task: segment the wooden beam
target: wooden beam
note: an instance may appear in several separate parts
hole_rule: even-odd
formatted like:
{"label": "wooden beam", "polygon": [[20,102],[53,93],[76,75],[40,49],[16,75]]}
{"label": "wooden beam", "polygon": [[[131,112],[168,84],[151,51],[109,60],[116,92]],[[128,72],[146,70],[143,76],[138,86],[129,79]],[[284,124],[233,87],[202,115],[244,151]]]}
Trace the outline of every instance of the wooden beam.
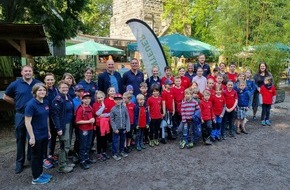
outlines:
{"label": "wooden beam", "polygon": [[27,57],[26,52],[26,44],[25,40],[20,40],[20,45],[21,55],[21,59],[22,65],[26,65],[27,63],[26,55]]}
{"label": "wooden beam", "polygon": [[20,52],[21,52],[20,45],[14,41],[9,39],[6,39],[7,42]]}

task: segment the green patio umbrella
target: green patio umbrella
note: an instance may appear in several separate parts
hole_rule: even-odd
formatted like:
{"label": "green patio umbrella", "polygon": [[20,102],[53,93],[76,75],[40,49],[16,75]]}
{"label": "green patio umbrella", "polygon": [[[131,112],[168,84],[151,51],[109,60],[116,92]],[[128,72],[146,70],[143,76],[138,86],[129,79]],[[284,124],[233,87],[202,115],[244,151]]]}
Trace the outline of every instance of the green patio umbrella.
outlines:
{"label": "green patio umbrella", "polygon": [[116,48],[107,45],[96,43],[98,42],[91,41],[87,41],[85,42],[73,45],[66,47],[66,55],[123,55],[124,53],[124,51],[120,49]]}
{"label": "green patio umbrella", "polygon": [[[177,33],[175,34],[168,35],[158,38],[161,44],[167,46],[170,50],[171,55],[176,57],[180,57],[183,56],[186,58],[194,57],[200,54],[204,54],[208,56],[212,56],[218,52],[218,49],[213,46],[210,45],[195,39],[190,38],[180,34]],[[131,51],[134,51],[138,50],[137,43],[133,43],[128,45],[128,49]]]}

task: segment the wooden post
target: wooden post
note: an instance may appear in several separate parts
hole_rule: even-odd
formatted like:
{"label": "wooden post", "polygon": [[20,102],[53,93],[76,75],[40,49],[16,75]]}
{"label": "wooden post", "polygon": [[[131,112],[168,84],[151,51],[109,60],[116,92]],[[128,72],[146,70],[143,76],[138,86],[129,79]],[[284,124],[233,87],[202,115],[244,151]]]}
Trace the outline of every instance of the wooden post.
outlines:
{"label": "wooden post", "polygon": [[25,40],[20,40],[20,46],[21,58],[21,62],[22,66],[26,65],[27,64],[26,53],[26,45]]}

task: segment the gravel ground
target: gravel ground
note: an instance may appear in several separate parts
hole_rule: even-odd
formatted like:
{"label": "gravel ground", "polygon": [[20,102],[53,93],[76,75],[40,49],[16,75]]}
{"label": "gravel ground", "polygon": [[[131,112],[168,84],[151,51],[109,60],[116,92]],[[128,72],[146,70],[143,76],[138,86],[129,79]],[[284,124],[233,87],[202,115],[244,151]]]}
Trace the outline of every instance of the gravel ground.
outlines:
{"label": "gravel ground", "polygon": [[[152,148],[147,147],[144,151],[139,152],[133,151],[128,157],[118,161],[111,159],[105,162],[98,162],[92,166],[89,170],[84,171],[77,166],[73,172],[68,174],[58,174],[55,169],[51,169],[45,172],[53,175],[52,181],[48,184],[35,186],[31,185],[31,171],[28,166],[25,169],[21,174],[14,174],[15,148],[14,141],[5,139],[2,130],[2,136],[0,144],[0,189],[111,189],[205,189],[281,189],[290,190],[290,142],[289,113],[290,104],[289,91],[287,91],[286,99],[284,103],[276,104],[272,112],[272,127],[261,127],[258,121],[248,121],[248,128],[249,134],[238,135],[236,139],[228,138],[224,141],[215,143],[211,146],[206,146],[200,144],[192,149],[178,149],[178,141],[171,141],[165,145]],[[5,133],[11,140],[11,136]]]}

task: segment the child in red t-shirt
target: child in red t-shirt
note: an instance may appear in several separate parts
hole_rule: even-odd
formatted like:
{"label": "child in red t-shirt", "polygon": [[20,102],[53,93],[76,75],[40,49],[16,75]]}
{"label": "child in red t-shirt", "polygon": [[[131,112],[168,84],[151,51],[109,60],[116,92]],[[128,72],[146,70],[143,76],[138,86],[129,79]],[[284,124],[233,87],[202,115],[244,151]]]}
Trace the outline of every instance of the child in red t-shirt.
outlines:
{"label": "child in red t-shirt", "polygon": [[276,91],[275,87],[272,83],[272,78],[270,77],[265,77],[264,81],[264,85],[261,86],[260,91],[260,98],[262,106],[261,123],[264,127],[266,125],[270,126],[271,124],[270,120],[269,119],[270,115],[271,105],[275,103],[276,99]]}
{"label": "child in red t-shirt", "polygon": [[222,74],[218,74],[217,76],[217,80],[214,86],[214,90],[217,86],[221,86],[222,90],[222,91],[226,90],[227,86],[226,88],[226,84],[225,86],[223,83],[224,78]]}
{"label": "child in red t-shirt", "polygon": [[212,74],[207,76],[207,80],[212,79],[213,79],[214,83],[218,82],[217,81],[218,68],[216,68],[218,67],[214,68]]}
{"label": "child in red t-shirt", "polygon": [[148,98],[147,104],[149,112],[150,118],[151,119],[150,122],[149,126],[150,128],[150,139],[149,146],[152,147],[155,145],[158,146],[159,144],[158,137],[159,139],[159,133],[161,121],[165,114],[162,114],[161,111],[162,103],[162,99],[159,95],[159,86],[157,85],[152,85],[151,89],[152,93],[152,96]]}
{"label": "child in red t-shirt", "polygon": [[203,94],[203,100],[200,101],[200,105],[201,114],[202,130],[202,134],[203,140],[206,145],[211,145],[212,143],[210,137],[212,129],[212,122],[216,123],[215,122],[215,116],[213,110],[212,102],[210,101],[209,101],[211,93],[207,90],[205,90]]}
{"label": "child in red t-shirt", "polygon": [[130,126],[130,131],[126,133],[126,142],[124,150],[127,154],[128,153],[132,151],[131,142],[133,134],[134,122],[134,116],[135,104],[131,102],[132,94],[129,92],[125,92],[123,95],[123,100],[126,105],[128,111],[130,122],[131,128]]}
{"label": "child in red t-shirt", "polygon": [[221,86],[217,86],[215,89],[215,94],[212,98],[213,109],[215,117],[216,122],[213,126],[212,132],[211,135],[212,139],[215,139],[219,141],[221,137],[221,130],[222,120],[225,110],[225,100],[222,94],[222,90]]}
{"label": "child in red t-shirt", "polygon": [[215,97],[215,93],[214,86],[215,84],[213,79],[211,78],[207,80],[207,84],[205,90],[208,90],[210,93],[210,102],[212,99],[214,95]]}
{"label": "child in red t-shirt", "polygon": [[177,129],[180,124],[181,120],[181,106],[182,100],[183,100],[185,95],[184,94],[185,89],[181,85],[181,80],[179,76],[175,77],[174,82],[175,86],[171,88],[172,93],[173,95],[175,106],[175,114],[173,116],[173,131],[172,129],[173,134],[173,138],[177,137]]}
{"label": "child in red t-shirt", "polygon": [[[147,101],[150,96],[148,92],[148,86],[146,82],[142,82],[141,84],[140,82],[140,88],[139,88],[141,93],[145,98],[144,102],[144,106],[148,107],[147,106]],[[144,143],[147,144],[149,143],[149,128],[146,128],[144,132],[144,141],[145,139]]]}
{"label": "child in red t-shirt", "polygon": [[116,93],[116,91],[114,87],[109,87],[107,91],[108,96],[109,97],[105,98],[104,102],[106,106],[106,110],[105,108],[106,113],[110,113],[111,110],[116,104],[114,100],[114,97]]}
{"label": "child in red t-shirt", "polygon": [[138,103],[135,108],[134,113],[134,120],[136,127],[136,148],[139,152],[140,151],[143,149],[145,149],[144,140],[144,134],[145,130],[149,128],[149,114],[148,110],[145,105],[145,99],[144,95],[140,94],[138,94],[136,98]]}
{"label": "child in red t-shirt", "polygon": [[82,96],[82,105],[79,106],[76,111],[76,121],[75,119],[78,129],[79,127],[79,137],[80,145],[79,156],[80,164],[83,169],[89,169],[90,165],[91,164],[96,162],[95,160],[91,160],[89,156],[92,138],[93,130],[94,129],[93,125],[95,121],[95,119],[93,115],[93,110],[91,106],[90,105],[91,100],[91,96],[89,92],[85,92]]}
{"label": "child in red t-shirt", "polygon": [[[173,139],[171,129],[172,125],[173,127],[172,121],[172,117],[175,113],[175,105],[173,95],[171,91],[172,86],[173,84],[171,80],[166,80],[164,84],[165,87],[162,93],[162,105],[163,113],[165,113],[165,116],[168,127],[167,130],[168,135],[168,139],[172,140]],[[162,143],[166,143],[165,138],[162,138],[161,141]],[[163,137],[165,137],[164,133],[162,136]]]}
{"label": "child in red t-shirt", "polygon": [[105,96],[104,92],[100,91],[97,91],[96,96],[96,100],[94,104],[93,105],[93,112],[95,116],[95,128],[97,139],[97,159],[100,160],[104,161],[110,158],[107,154],[106,152],[107,150],[107,144],[108,134],[110,133],[110,129],[109,118],[110,114],[107,112],[106,114],[106,107],[104,102]]}
{"label": "child in red t-shirt", "polygon": [[229,124],[229,136],[235,138],[234,131],[235,131],[234,122],[236,115],[236,108],[238,101],[238,96],[237,92],[233,89],[233,83],[230,79],[227,83],[227,91],[226,89],[223,93],[224,99],[225,97],[226,108],[222,123],[222,127],[221,134],[222,139],[225,140],[225,132],[226,124]]}

